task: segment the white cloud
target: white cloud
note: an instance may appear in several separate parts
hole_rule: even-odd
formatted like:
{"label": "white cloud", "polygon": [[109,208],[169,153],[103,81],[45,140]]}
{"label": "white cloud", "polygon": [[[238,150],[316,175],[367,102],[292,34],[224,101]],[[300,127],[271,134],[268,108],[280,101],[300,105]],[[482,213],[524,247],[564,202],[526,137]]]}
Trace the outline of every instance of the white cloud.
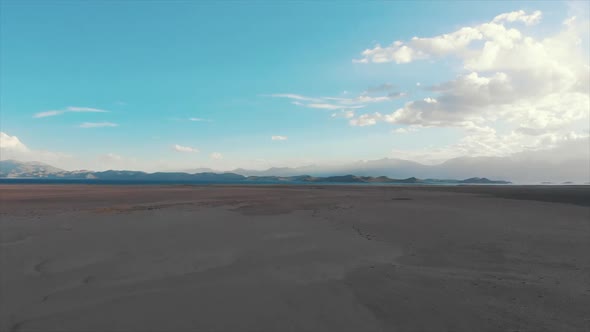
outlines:
{"label": "white cloud", "polygon": [[496,23],[509,22],[514,22],[519,21],[527,25],[533,25],[538,23],[541,19],[542,15],[541,11],[536,11],[529,15],[526,14],[523,10],[513,11],[515,12],[505,13],[501,14],[495,17],[492,22]]}
{"label": "white cloud", "polygon": [[210,158],[214,160],[219,160],[223,159],[223,155],[221,153],[217,152],[214,152],[210,154]]}
{"label": "white cloud", "polygon": [[288,139],[288,137],[286,136],[274,135],[276,136],[271,136],[271,140],[276,141],[283,141]]}
{"label": "white cloud", "polygon": [[376,103],[390,101],[394,97],[404,96],[400,93],[391,93],[391,97],[389,94],[386,96],[379,96],[375,97],[364,94],[354,98],[329,97],[323,97],[324,100],[328,100],[336,102],[340,104],[339,106],[341,109],[342,105],[361,104]]}
{"label": "white cloud", "polygon": [[363,63],[365,64],[370,62],[379,63],[391,62],[393,61],[399,64],[411,62],[417,57],[423,57],[419,54],[416,51],[400,42],[396,42],[388,47],[383,48],[379,43],[372,49],[367,49],[361,53],[364,58],[358,59],[353,59],[353,63]]}
{"label": "white cloud", "polygon": [[116,127],[119,125],[118,124],[110,122],[85,122],[79,125],[80,128],[91,128],[110,127]]}
{"label": "white cloud", "polygon": [[586,154],[572,154],[557,156],[546,155],[544,161],[552,160],[584,159],[590,161],[588,154],[590,151],[590,137],[587,135],[582,135],[572,132],[561,135],[549,134],[540,135],[532,138],[526,135],[514,132],[504,136],[499,135],[493,128],[485,127],[476,129],[456,143],[440,147],[428,147],[420,149],[411,150],[395,149],[391,152],[398,158],[406,159],[416,161],[427,164],[432,164],[439,163],[454,158],[466,156],[473,157],[482,157],[486,156],[503,157],[509,156],[518,153],[555,149],[571,143],[587,147]]}
{"label": "white cloud", "polygon": [[198,122],[211,122],[211,120],[202,118],[194,117],[192,117],[188,119],[189,121]]}
{"label": "white cloud", "polygon": [[[41,162],[46,163],[52,166],[68,170],[78,170],[82,169],[91,170],[123,169],[132,170],[157,171],[168,170],[171,168],[178,169],[179,163],[174,166],[166,160],[140,160],[115,153],[107,153],[93,157],[86,155],[82,157],[56,151],[50,151],[39,149],[29,146],[24,143],[16,136],[12,136],[4,132],[0,132],[0,160],[12,159],[25,162]],[[186,163],[183,167],[189,167]]]}
{"label": "white cloud", "polygon": [[65,109],[61,110],[53,110],[40,112],[33,115],[34,118],[41,118],[55,116],[70,112],[81,113],[105,113],[110,111],[95,108],[85,107],[70,106]]}
{"label": "white cloud", "polygon": [[364,114],[356,118],[350,119],[349,121],[350,125],[355,126],[371,126],[376,124],[378,120],[379,120],[383,117],[381,113],[375,112],[377,113],[369,114]]}
{"label": "white cloud", "polygon": [[60,115],[66,112],[67,111],[61,110],[49,110],[51,111],[46,111],[37,113],[32,116],[35,118],[41,118],[53,116]]}
{"label": "white cloud", "polygon": [[[332,104],[324,103],[314,103],[305,105],[307,107],[321,109],[334,110],[342,108],[342,106]],[[354,107],[356,107],[355,105]]]}
{"label": "white cloud", "polygon": [[189,153],[196,153],[200,151],[196,148],[190,147],[188,146],[184,146],[176,144],[172,146],[173,150],[174,150],[178,152]]}
{"label": "white cloud", "polygon": [[289,93],[278,93],[276,94],[264,95],[267,96],[279,98],[285,98],[302,101],[306,101],[317,102],[321,100],[321,99],[310,97],[305,96],[297,94]]}
{"label": "white cloud", "polygon": [[[377,63],[394,62],[398,64],[408,63],[416,60],[453,54],[462,57],[469,57],[473,53],[470,47],[473,42],[481,40],[495,44],[501,44],[507,48],[515,41],[523,38],[519,30],[506,28],[503,23],[519,21],[529,25],[538,23],[542,15],[539,10],[529,15],[522,11],[520,11],[497,15],[491,22],[471,27],[463,27],[453,32],[437,36],[424,38],[420,37],[413,37],[409,42],[397,41],[388,46],[384,47],[378,44],[374,48],[364,50],[361,54],[363,58],[352,61],[356,63]],[[494,45],[485,45],[493,48]]]}
{"label": "white cloud", "polygon": [[30,148],[26,145],[16,136],[12,136],[4,132],[0,132],[0,160],[13,159],[23,161],[38,161],[47,163],[57,167],[61,167],[73,161],[70,155],[64,153],[40,150]]}
{"label": "white cloud", "polygon": [[355,115],[355,114],[354,110],[341,110],[340,112],[332,114],[331,117],[336,118],[341,118],[350,119],[354,117]]}
{"label": "white cloud", "polygon": [[18,137],[14,136],[11,136],[3,132],[0,132],[0,149],[4,150],[22,152],[26,152],[30,150],[20,141]]}
{"label": "white cloud", "polygon": [[[464,27],[451,33],[429,38],[424,38],[414,37],[410,42],[410,46],[415,59],[426,58],[430,55],[440,56],[464,49],[473,41],[482,39],[482,33],[477,28],[469,27]],[[414,59],[408,59],[408,63]],[[405,45],[400,47],[401,48],[405,47]]]}
{"label": "white cloud", "polygon": [[[381,121],[394,124],[409,125],[415,128],[426,127],[455,127],[465,131],[466,136],[450,149],[445,147],[444,152],[429,151],[433,156],[441,154],[454,155],[501,155],[542,148],[568,137],[580,136],[590,125],[590,65],[587,52],[589,20],[569,19],[564,22],[563,29],[551,36],[539,39],[512,27],[506,27],[504,23],[519,22],[529,25],[538,23],[542,15],[539,11],[529,14],[519,11],[499,15],[490,22],[470,27],[463,27],[451,33],[428,38],[413,37],[409,42],[398,41],[386,48],[378,46],[373,49],[364,51],[362,62],[392,62],[403,63],[426,58],[436,59],[448,55],[456,56],[463,63],[463,72],[455,78],[428,88],[432,93],[431,97],[408,102],[402,107],[388,114],[376,113],[363,115],[349,120],[352,126],[371,126]],[[404,46],[412,50],[404,50],[406,57],[399,54]]]}
{"label": "white cloud", "polygon": [[100,109],[87,107],[68,107],[66,110],[69,112],[92,112],[103,113],[108,112],[108,111]]}
{"label": "white cloud", "polygon": [[294,100],[290,103],[299,106],[318,109],[333,110],[358,109],[365,107],[367,104],[387,102],[407,95],[402,92],[390,92],[384,96],[372,96],[371,94],[378,92],[386,92],[394,87],[390,84],[383,84],[374,88],[370,88],[357,97],[350,98],[340,97],[310,97],[297,94],[272,94],[267,96],[273,97],[284,98]]}

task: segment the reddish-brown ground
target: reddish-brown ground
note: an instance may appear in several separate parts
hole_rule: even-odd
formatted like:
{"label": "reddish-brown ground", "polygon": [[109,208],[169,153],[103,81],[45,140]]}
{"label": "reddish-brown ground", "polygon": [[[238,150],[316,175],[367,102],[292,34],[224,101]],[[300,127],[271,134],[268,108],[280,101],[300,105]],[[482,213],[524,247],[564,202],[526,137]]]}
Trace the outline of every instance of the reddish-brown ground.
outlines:
{"label": "reddish-brown ground", "polygon": [[308,186],[115,186],[81,185],[0,185],[0,331],[381,331],[590,331],[590,187],[557,187],[476,186],[464,187]]}

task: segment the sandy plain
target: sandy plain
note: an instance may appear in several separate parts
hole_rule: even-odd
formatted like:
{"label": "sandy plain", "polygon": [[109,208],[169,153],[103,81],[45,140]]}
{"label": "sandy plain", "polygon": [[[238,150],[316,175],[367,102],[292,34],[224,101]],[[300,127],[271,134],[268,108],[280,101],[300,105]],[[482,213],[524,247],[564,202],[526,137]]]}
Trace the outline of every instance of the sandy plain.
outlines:
{"label": "sandy plain", "polygon": [[495,186],[436,187],[402,186],[178,186],[23,185],[0,185],[0,331],[102,331],[107,332],[174,331],[590,331],[590,186],[563,186],[541,187]]}

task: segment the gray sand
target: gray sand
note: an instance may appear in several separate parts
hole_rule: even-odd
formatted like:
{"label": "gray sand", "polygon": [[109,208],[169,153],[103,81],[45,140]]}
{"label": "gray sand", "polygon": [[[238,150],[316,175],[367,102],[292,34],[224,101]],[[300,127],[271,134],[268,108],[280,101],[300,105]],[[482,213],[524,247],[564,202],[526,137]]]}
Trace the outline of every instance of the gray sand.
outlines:
{"label": "gray sand", "polygon": [[0,314],[1,331],[344,331],[590,331],[590,187],[387,187],[321,186],[159,186],[1,185],[0,190],[1,273]]}

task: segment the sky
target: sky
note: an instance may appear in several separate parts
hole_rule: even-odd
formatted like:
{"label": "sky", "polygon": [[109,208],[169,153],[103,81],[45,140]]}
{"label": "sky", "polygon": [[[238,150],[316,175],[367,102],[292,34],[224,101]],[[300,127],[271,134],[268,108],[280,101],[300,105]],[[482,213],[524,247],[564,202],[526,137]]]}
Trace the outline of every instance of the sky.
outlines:
{"label": "sky", "polygon": [[0,1],[0,158],[44,162],[66,169],[93,169],[176,170],[209,167],[217,170],[254,169],[398,158],[433,164],[457,157],[496,156],[507,157],[532,151],[546,151],[547,158],[580,158],[579,149],[567,154],[569,144],[589,143],[590,111],[589,2],[515,1],[452,2],[344,1],[50,1]]}

